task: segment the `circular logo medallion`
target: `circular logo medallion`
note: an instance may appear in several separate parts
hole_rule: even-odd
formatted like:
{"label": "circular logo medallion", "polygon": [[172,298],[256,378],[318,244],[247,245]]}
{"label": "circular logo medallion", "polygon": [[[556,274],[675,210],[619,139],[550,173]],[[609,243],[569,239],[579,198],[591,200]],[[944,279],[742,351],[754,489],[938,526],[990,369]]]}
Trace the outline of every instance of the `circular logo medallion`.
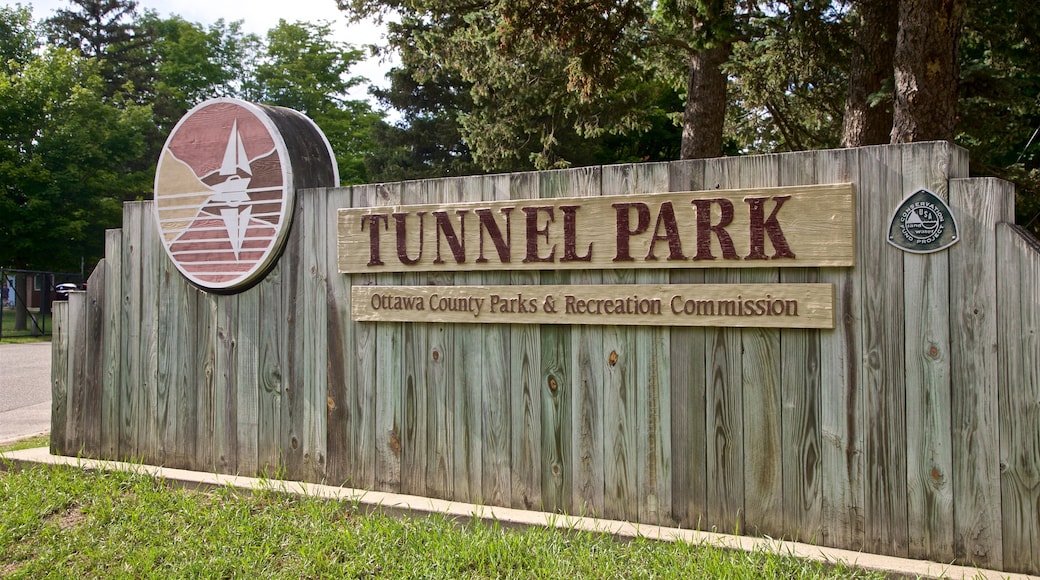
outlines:
{"label": "circular logo medallion", "polygon": [[277,127],[262,107],[234,99],[216,99],[197,106],[182,118],[171,133],[161,154],[156,173],[154,207],[163,244],[170,258],[186,278],[205,290],[232,291],[250,286],[267,273],[281,251],[291,218],[295,194],[288,153]]}

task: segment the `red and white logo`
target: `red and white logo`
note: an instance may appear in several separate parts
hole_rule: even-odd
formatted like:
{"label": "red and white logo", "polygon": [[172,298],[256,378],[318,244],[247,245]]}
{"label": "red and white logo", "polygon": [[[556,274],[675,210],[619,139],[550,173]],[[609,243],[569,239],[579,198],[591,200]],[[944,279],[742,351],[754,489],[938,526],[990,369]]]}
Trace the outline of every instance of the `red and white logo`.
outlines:
{"label": "red and white logo", "polygon": [[275,123],[267,113],[268,108],[233,99],[216,99],[201,104],[187,113],[172,131],[161,154],[156,173],[154,207],[164,247],[172,261],[185,277],[204,289],[229,291],[250,286],[268,271],[280,253],[291,219],[295,195],[289,153]]}

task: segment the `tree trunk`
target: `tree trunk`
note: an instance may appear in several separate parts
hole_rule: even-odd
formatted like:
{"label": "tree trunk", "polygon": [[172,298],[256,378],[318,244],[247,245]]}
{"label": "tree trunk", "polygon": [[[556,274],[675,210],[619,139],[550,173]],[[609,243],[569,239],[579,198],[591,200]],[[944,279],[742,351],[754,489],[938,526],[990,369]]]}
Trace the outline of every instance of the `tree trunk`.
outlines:
{"label": "tree trunk", "polygon": [[849,85],[843,122],[842,147],[850,147],[883,144],[889,141],[893,118],[891,100],[887,98],[871,106],[871,96],[885,89],[886,81],[892,78],[894,53],[897,30],[899,0],[860,0],[856,5],[858,20],[850,66]]}
{"label": "tree trunk", "polygon": [[723,137],[725,113],[727,102],[727,79],[720,66],[729,59],[732,48],[731,43],[725,42],[715,47],[694,52],[690,58],[687,95],[683,118],[683,125],[681,149],[681,159],[709,158],[721,156]]}
{"label": "tree trunk", "polygon": [[964,0],[899,0],[899,27],[894,58],[895,70],[895,98],[891,143],[903,143],[932,140],[952,140],[954,136],[958,90],[957,44],[963,20]]}

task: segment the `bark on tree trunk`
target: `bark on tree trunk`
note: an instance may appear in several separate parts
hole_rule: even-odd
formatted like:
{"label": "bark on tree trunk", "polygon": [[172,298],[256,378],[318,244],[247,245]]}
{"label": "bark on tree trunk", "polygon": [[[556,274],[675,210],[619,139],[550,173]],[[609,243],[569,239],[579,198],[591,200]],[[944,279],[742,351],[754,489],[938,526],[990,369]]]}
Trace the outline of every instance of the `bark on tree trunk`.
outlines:
{"label": "bark on tree trunk", "polygon": [[953,140],[956,119],[958,67],[957,60],[957,44],[963,20],[964,0],[899,0],[899,28],[894,58],[895,70],[895,98],[891,143],[903,143],[931,140]]}
{"label": "bark on tree trunk", "polygon": [[855,4],[859,19],[850,65],[849,86],[843,122],[842,147],[850,147],[883,144],[889,141],[893,118],[891,101],[887,100],[874,106],[869,103],[871,95],[882,91],[893,73],[893,62],[897,30],[899,0],[861,0]]}
{"label": "bark on tree trunk", "polygon": [[732,48],[731,43],[724,43],[718,46],[693,53],[690,58],[687,95],[683,118],[682,142],[680,155],[682,159],[692,159],[716,157],[721,156],[725,114],[727,100],[727,79],[720,66],[729,59]]}

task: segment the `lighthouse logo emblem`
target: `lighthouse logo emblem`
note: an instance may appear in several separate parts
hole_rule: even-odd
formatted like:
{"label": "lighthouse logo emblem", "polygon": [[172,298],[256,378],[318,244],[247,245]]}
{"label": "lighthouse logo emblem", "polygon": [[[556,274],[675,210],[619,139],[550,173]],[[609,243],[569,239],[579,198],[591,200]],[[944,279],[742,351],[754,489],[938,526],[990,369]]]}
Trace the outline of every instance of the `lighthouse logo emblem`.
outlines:
{"label": "lighthouse logo emblem", "polygon": [[[162,242],[169,257],[184,276],[202,289],[226,293],[248,288],[270,270],[282,249],[291,220],[295,193],[291,165],[291,152],[287,150],[278,128],[303,119],[308,123],[305,128],[324,138],[310,120],[295,112],[275,107],[267,107],[233,99],[214,99],[197,106],[186,114],[172,131],[162,152],[156,171],[154,208]],[[338,185],[337,175],[328,185]]]}

